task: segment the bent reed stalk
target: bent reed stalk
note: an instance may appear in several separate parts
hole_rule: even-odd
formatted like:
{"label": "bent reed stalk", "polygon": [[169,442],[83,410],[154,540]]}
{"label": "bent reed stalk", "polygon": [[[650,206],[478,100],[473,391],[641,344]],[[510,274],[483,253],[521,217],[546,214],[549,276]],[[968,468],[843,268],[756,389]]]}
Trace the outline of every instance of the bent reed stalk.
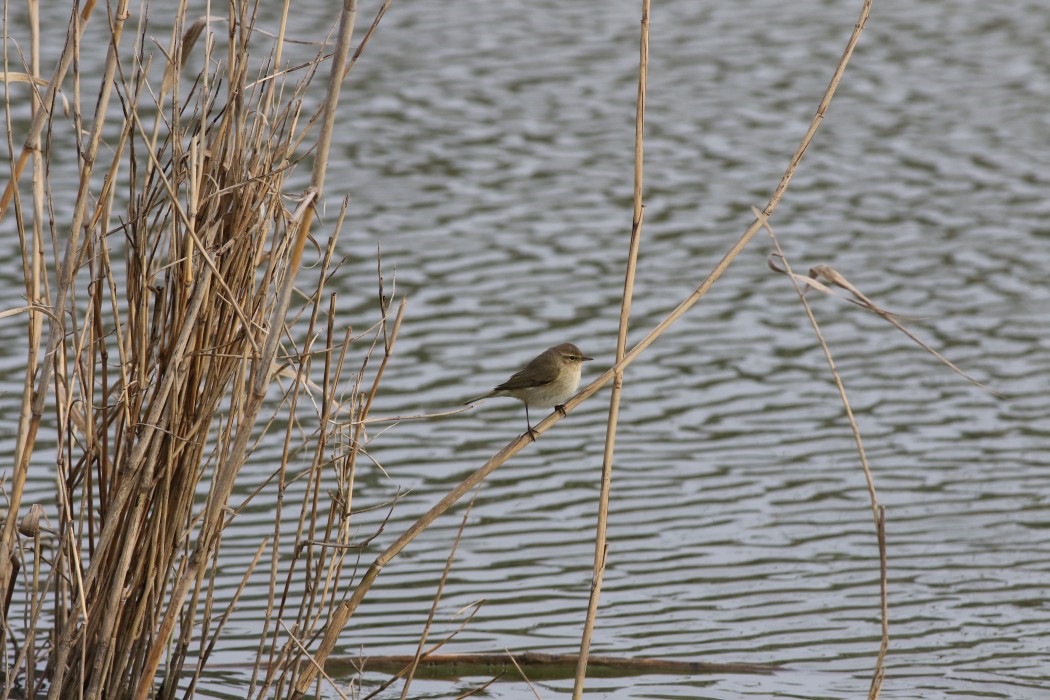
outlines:
{"label": "bent reed stalk", "polygon": [[[23,404],[12,477],[0,482],[7,505],[0,556],[4,695],[99,698],[174,697],[194,688],[256,564],[269,558],[270,598],[253,691],[284,693],[296,681],[296,637],[312,635],[338,597],[351,545],[349,498],[354,475],[345,455],[357,453],[364,435],[345,432],[362,423],[372,400],[356,390],[377,340],[388,361],[405,306],[392,319],[383,301],[349,401],[341,395],[352,336],[334,322],[336,296],[326,296],[342,214],[288,319],[316,204],[322,192],[334,119],[356,14],[356,1],[345,0],[335,54],[323,45],[314,59],[293,70],[281,63],[286,28],[282,25],[262,66],[249,64],[249,55],[266,56],[256,43],[254,5],[230,2],[226,16],[190,17],[184,4],[173,19],[170,45],[156,52],[142,16],[136,26],[124,0],[100,21],[90,1],[71,20],[64,51],[44,91],[9,80],[12,54],[6,40],[4,82],[10,173],[0,201],[0,220],[12,221],[21,238],[29,330]],[[268,481],[284,491],[303,469],[304,505],[293,533],[278,520],[231,592],[223,587],[223,531],[243,508],[231,503],[238,477],[261,433],[288,425],[283,452]],[[53,529],[21,522],[29,469],[55,473],[57,508]],[[325,102],[315,115],[302,113],[309,86],[324,60],[334,63]],[[289,182],[308,152],[312,157],[311,185],[289,209]],[[19,101],[32,101],[37,111],[26,134],[16,134],[12,114]],[[106,55],[96,93],[82,69],[90,51]],[[77,185],[72,189],[49,182],[52,171],[68,170],[71,152],[76,154]],[[25,210],[19,174],[32,163],[34,207]],[[74,66],[69,117],[57,107],[69,67]],[[84,41],[91,21],[106,22],[103,42]],[[342,507],[321,508],[328,491],[346,494]],[[182,76],[191,53],[203,58],[198,75]],[[322,544],[299,547],[289,563],[278,553],[303,540]],[[51,247],[44,245],[47,212],[51,217]],[[41,37],[31,30],[35,56]]]}

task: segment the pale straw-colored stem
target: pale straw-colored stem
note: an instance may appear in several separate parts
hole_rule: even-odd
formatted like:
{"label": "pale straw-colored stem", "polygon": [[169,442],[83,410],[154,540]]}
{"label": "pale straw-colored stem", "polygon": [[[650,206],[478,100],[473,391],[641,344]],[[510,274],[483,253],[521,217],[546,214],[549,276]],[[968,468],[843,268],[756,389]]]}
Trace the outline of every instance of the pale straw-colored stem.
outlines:
{"label": "pale straw-colored stem", "polygon": [[[60,361],[56,351],[66,334],[65,315],[69,289],[75,277],[76,263],[80,253],[79,236],[90,197],[87,193],[104,125],[117,62],[117,51],[127,13],[127,0],[122,0],[115,9],[108,51],[91,133],[83,155],[77,197],[64,258],[59,269],[57,297],[49,322],[46,361],[42,363],[28,411],[23,406],[23,416],[28,415],[24,436],[19,439],[19,449],[15,455],[9,512],[14,514],[18,512],[21,496],[44,407],[54,362]],[[7,591],[11,571],[9,553],[14,544],[16,517],[6,519],[0,539],[0,591]],[[23,157],[38,149],[40,132],[50,115],[49,109],[53,101],[56,86],[52,83],[45,98],[44,107],[37,112],[23,151]],[[74,26],[67,36],[67,45],[52,81],[60,82],[79,42],[76,29],[84,30],[82,21],[79,27]],[[22,165],[17,165],[9,183],[10,188],[17,187],[17,181]],[[0,201],[0,220],[7,205]]]}
{"label": "pale straw-colored stem", "polygon": [[878,697],[885,672],[885,661],[889,638],[886,576],[885,509],[879,504],[873,476],[859,427],[847,394],[844,383],[835,363],[829,346],[822,332],[810,305],[772,228],[768,223],[768,218],[755,211],[767,230],[774,244],[777,253],[799,298],[824,354],[850,426],[868,489],[880,555],[880,604],[882,637],[868,700],[874,700]]}
{"label": "pale straw-colored stem", "polygon": [[[0,221],[2,221],[13,196],[19,179],[31,154],[40,149],[40,136],[50,117],[50,108],[54,104],[56,95],[74,58],[74,49],[81,37],[70,31],[67,35],[65,44],[57,66],[47,86],[47,91],[39,103],[43,108],[38,110],[32,121],[21,153],[11,170],[11,176],[0,198]],[[97,0],[87,0],[83,5],[78,26],[81,36]],[[32,94],[36,97],[38,93],[34,90]]]}
{"label": "pale straw-colored stem", "polygon": [[[573,689],[573,700],[581,699],[585,681],[590,643],[592,638],[606,566],[607,550],[607,530],[614,450],[623,379],[622,371],[614,373],[606,430],[598,507],[592,580],[586,616],[581,636],[580,649]],[[633,216],[615,356],[617,364],[623,359],[626,352],[627,337],[644,212],[643,205],[643,160],[644,126],[649,50],[650,0],[642,0],[642,12],[640,34],[638,84],[636,111]]]}

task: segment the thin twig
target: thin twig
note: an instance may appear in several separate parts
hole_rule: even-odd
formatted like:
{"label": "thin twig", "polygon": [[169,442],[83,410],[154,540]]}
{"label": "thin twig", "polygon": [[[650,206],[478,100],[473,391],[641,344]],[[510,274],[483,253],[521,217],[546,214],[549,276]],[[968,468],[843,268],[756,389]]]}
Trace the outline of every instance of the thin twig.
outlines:
{"label": "thin twig", "polygon": [[505,649],[506,654],[526,684],[532,692],[536,700],[542,700],[542,698],[538,691],[529,679],[511,652]]}
{"label": "thin twig", "polygon": [[456,700],[463,700],[466,698],[475,696],[482,693],[507,673],[504,670],[483,684],[464,693],[456,697]]}
{"label": "thin twig", "polygon": [[869,700],[878,700],[886,673],[885,659],[888,652],[889,638],[888,605],[888,583],[885,524],[885,507],[880,505],[878,509],[878,525],[877,530],[880,559],[880,597],[881,619],[881,638],[879,654],[877,658],[869,691]]}
{"label": "thin twig", "polygon": [[401,700],[405,700],[410,686],[415,674],[420,659],[440,600],[455,557],[456,552],[477,496],[476,492],[467,507],[448,556],[446,562],[428,617],[418,643],[416,653],[412,664],[406,676],[404,685],[401,694]]}

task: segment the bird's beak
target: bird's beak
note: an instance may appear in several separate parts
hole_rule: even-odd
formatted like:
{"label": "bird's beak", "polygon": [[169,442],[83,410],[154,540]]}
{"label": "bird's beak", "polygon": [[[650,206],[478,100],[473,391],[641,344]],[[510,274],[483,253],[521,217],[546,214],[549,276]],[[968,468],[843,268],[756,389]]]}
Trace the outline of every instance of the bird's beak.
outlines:
{"label": "bird's beak", "polygon": [[590,361],[594,359],[594,358],[583,356],[585,357],[581,357],[581,361]]}

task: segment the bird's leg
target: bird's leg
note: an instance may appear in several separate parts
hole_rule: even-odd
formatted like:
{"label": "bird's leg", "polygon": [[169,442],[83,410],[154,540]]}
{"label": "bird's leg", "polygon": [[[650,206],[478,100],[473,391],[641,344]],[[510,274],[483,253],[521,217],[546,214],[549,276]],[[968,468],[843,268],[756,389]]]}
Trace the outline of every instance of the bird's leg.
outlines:
{"label": "bird's leg", "polygon": [[529,404],[525,403],[526,416],[527,422],[527,432],[532,442],[535,442],[538,435],[531,425],[531,422],[529,416],[528,405]]}
{"label": "bird's leg", "polygon": [[563,417],[567,416],[566,408],[564,404],[559,404],[554,406],[555,410]]}

